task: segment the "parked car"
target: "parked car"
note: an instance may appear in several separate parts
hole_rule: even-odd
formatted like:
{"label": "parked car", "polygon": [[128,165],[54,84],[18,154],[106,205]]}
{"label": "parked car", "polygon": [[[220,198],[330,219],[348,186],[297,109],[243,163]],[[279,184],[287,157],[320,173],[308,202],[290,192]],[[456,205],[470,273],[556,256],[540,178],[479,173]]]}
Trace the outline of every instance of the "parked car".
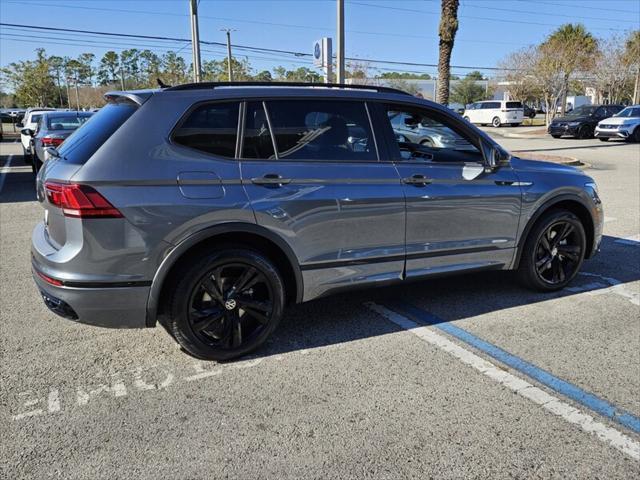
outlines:
{"label": "parked car", "polygon": [[32,169],[36,174],[47,159],[47,148],[52,147],[57,148],[78,128],[88,120],[94,114],[90,112],[57,111],[42,113],[32,137],[31,147]]}
{"label": "parked car", "polygon": [[570,136],[583,139],[593,138],[596,125],[601,120],[613,116],[624,107],[621,105],[584,105],[576,108],[563,117],[558,117],[552,120],[547,129],[548,133],[554,138],[559,138],[563,136]]}
{"label": "parked car", "polygon": [[611,138],[619,138],[630,141],[640,142],[640,105],[628,106],[611,117],[600,121],[597,125],[595,131],[595,137],[602,141],[607,141]]}
{"label": "parked car", "polygon": [[390,118],[391,124],[396,135],[396,139],[400,142],[408,142],[421,145],[432,148],[473,149],[474,147],[462,137],[442,124],[430,118],[400,111],[401,112],[390,112]]}
{"label": "parked car", "polygon": [[536,117],[537,113],[535,109],[525,104],[523,104],[523,112],[524,116],[529,118],[532,119]]}
{"label": "parked car", "polygon": [[50,108],[41,108],[39,109],[29,109],[26,111],[22,122],[16,124],[17,128],[21,129],[20,141],[21,141],[24,162],[28,164],[32,164],[32,159],[31,155],[32,147],[31,143],[32,139],[32,135],[22,132],[26,129],[34,132],[38,122],[42,114],[47,111],[53,111],[56,109]]}
{"label": "parked car", "polygon": [[[47,306],[57,314],[81,322],[110,327],[153,327],[160,321],[185,350],[198,358],[224,360],[240,356],[260,346],[276,328],[286,306],[352,288],[399,283],[435,275],[492,270],[516,270],[523,284],[546,293],[568,286],[586,259],[597,252],[602,237],[603,211],[594,181],[579,169],[559,164],[521,159],[508,153],[483,132],[443,106],[388,88],[368,85],[256,84],[195,83],[157,90],[107,93],[107,104],[62,144],[37,175],[37,195],[46,216],[32,234],[32,265],[36,283]],[[464,139],[473,149],[441,148],[397,139],[391,122],[398,114],[435,121]]]}
{"label": "parked car", "polygon": [[499,127],[504,124],[517,126],[522,123],[524,115],[524,109],[522,103],[518,101],[503,101],[486,101],[476,102],[467,107],[463,114],[464,119],[471,123],[485,125],[490,124],[495,127]]}

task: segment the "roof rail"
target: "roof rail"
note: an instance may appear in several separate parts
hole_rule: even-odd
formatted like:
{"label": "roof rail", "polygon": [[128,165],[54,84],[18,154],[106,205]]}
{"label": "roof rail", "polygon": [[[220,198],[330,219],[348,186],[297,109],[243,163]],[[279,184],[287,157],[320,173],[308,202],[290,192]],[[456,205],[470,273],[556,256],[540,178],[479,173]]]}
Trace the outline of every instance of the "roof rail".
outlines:
{"label": "roof rail", "polygon": [[371,85],[353,84],[321,83],[298,82],[260,81],[235,81],[233,82],[211,82],[191,83],[165,88],[164,91],[196,90],[201,89],[214,89],[220,87],[316,87],[325,88],[348,89],[366,90],[375,91],[382,93],[390,93],[406,95],[411,95],[411,94],[395,88]]}

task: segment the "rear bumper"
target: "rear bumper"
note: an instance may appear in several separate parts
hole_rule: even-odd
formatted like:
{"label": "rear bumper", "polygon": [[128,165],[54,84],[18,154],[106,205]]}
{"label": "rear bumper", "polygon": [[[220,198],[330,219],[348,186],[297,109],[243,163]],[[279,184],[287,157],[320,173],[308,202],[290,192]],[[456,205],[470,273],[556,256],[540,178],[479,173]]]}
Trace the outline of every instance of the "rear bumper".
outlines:
{"label": "rear bumper", "polygon": [[37,274],[37,266],[33,265],[33,277],[48,308],[58,315],[68,319],[82,323],[111,328],[146,328],[146,307],[150,286],[139,286],[87,288],[79,287],[58,286],[48,283]]}

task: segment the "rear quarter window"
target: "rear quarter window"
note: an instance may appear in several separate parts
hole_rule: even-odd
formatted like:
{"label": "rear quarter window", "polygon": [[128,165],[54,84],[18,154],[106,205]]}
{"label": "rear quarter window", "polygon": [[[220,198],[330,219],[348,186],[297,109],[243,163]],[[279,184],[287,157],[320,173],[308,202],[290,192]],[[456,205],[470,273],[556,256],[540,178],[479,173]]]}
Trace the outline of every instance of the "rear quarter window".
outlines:
{"label": "rear quarter window", "polygon": [[521,102],[506,102],[506,108],[519,108],[517,109],[523,108],[523,106]]}
{"label": "rear quarter window", "polygon": [[214,155],[229,158],[234,158],[235,154],[239,113],[239,102],[230,102],[228,103],[218,103],[201,105],[191,112],[174,131],[172,139],[175,143]]}
{"label": "rear quarter window", "polygon": [[72,133],[63,143],[59,150],[60,155],[67,161],[74,164],[84,164],[100,147],[113,134],[126,122],[137,109],[137,105],[130,103],[119,103],[117,104],[109,104],[103,107],[79,128]]}

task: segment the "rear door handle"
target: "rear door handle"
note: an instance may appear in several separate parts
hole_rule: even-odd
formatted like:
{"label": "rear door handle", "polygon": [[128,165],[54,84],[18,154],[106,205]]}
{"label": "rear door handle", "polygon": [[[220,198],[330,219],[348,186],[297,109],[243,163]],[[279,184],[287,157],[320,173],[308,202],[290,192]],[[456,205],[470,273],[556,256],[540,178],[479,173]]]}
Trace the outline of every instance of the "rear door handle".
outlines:
{"label": "rear door handle", "polygon": [[423,175],[417,174],[410,177],[404,178],[402,180],[403,183],[412,185],[421,186],[425,186],[433,182],[432,181]]}
{"label": "rear door handle", "polygon": [[282,178],[279,174],[266,174],[262,177],[251,178],[251,182],[256,185],[261,185],[278,186],[291,183],[291,179]]}

